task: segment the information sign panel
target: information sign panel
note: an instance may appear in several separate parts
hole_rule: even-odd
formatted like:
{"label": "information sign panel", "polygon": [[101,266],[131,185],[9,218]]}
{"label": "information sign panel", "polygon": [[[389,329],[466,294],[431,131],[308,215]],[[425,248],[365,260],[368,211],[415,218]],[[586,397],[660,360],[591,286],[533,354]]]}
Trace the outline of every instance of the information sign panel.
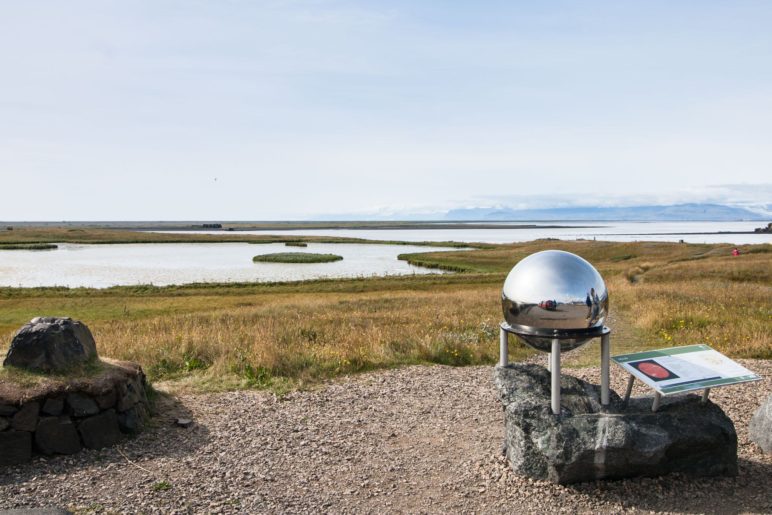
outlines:
{"label": "information sign panel", "polygon": [[664,396],[690,391],[758,380],[759,376],[705,344],[700,344],[614,356],[612,360],[638,379],[651,387]]}

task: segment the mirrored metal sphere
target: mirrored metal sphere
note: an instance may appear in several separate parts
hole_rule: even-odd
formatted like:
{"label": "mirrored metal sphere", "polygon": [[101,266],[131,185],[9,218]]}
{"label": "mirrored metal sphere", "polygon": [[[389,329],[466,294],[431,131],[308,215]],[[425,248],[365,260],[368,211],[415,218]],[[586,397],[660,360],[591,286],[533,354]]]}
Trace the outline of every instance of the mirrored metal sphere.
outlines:
{"label": "mirrored metal sphere", "polygon": [[[575,254],[557,250],[549,250],[533,254],[520,261],[511,271],[505,281],[502,293],[502,307],[505,320],[525,343],[540,351],[550,352],[552,339],[551,334],[558,330],[561,334],[561,351],[567,351],[579,347],[590,340],[589,333],[596,333],[602,327],[608,312],[608,293],[602,277],[590,263]],[[565,334],[576,334],[575,338]]]}

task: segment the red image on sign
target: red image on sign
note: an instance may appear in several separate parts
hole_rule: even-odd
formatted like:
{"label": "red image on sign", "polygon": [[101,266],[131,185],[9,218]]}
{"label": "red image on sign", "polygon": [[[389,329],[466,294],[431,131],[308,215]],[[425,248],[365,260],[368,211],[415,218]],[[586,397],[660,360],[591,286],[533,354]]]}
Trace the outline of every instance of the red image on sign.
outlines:
{"label": "red image on sign", "polygon": [[629,363],[634,367],[647,376],[656,381],[661,381],[680,377],[653,360],[645,360],[634,363]]}
{"label": "red image on sign", "polygon": [[664,368],[656,363],[647,362],[645,363],[641,363],[638,368],[642,372],[647,375],[657,379],[665,379],[670,375],[669,371]]}

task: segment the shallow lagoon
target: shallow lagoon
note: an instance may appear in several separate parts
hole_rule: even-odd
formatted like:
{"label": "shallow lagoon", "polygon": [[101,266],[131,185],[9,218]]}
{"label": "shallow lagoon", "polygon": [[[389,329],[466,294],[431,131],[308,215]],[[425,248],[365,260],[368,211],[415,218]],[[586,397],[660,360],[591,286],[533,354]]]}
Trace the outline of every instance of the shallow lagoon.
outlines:
{"label": "shallow lagoon", "polygon": [[[91,287],[100,288],[118,285],[152,284],[158,286],[199,282],[249,282],[294,281],[311,279],[442,273],[439,271],[410,265],[397,259],[398,254],[458,249],[413,246],[366,244],[321,244],[309,243],[307,248],[288,247],[283,244],[218,243],[172,244],[114,244],[86,245],[61,243],[58,250],[44,251],[0,251],[0,286],[36,287],[41,286]],[[252,258],[260,253],[301,252],[333,253],[343,256],[342,262],[303,264],[253,263]]]}
{"label": "shallow lagoon", "polygon": [[[60,244],[57,251],[0,251],[0,286],[34,287],[39,286],[93,287],[100,288],[119,285],[153,284],[158,286],[199,282],[260,282],[436,273],[440,271],[413,266],[397,259],[398,254],[458,249],[404,245],[309,243],[307,248],[288,247],[283,244],[213,243],[172,244],[112,244],[94,245]],[[610,240],[615,241],[677,241],[681,239],[691,243],[771,243],[772,234],[714,234],[720,231],[750,231],[764,224],[757,222],[655,222],[647,223],[625,222],[549,222],[544,225],[564,225],[559,228],[540,227],[523,229],[512,227],[513,223],[501,223],[502,229],[396,229],[392,230],[356,229],[240,231],[231,234],[235,235],[252,234],[339,236],[398,241],[449,241],[501,243],[527,241],[541,238]],[[259,254],[294,251],[340,254],[345,258],[340,262],[309,264],[253,263],[252,258]],[[223,230],[207,231],[171,231],[167,232],[224,234]]]}
{"label": "shallow lagoon", "polygon": [[[307,236],[327,236],[415,242],[425,241],[440,242],[445,241],[495,243],[499,244],[530,241],[543,238],[554,238],[563,240],[592,239],[623,242],[644,241],[676,242],[683,240],[688,243],[762,244],[772,242],[772,234],[718,234],[719,232],[732,233],[752,232],[755,228],[765,226],[766,222],[596,222],[570,222],[556,221],[552,222],[480,222],[502,226],[496,229],[464,228],[443,229],[318,229],[239,231],[234,234],[245,234]],[[210,231],[158,231],[173,233],[223,234],[222,230]],[[517,225],[544,225],[540,227],[517,228]]]}

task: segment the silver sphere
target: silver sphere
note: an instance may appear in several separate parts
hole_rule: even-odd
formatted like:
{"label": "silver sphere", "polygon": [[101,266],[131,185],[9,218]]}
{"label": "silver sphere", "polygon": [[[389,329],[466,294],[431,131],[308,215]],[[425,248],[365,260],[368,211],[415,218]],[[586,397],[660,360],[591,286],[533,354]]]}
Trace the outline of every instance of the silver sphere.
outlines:
{"label": "silver sphere", "polygon": [[[581,335],[602,327],[608,312],[608,294],[603,278],[589,262],[572,253],[556,250],[548,250],[533,254],[523,259],[511,270],[504,283],[502,294],[502,307],[505,320],[525,343],[539,351],[550,352],[552,338],[541,335],[553,330],[566,330],[580,333],[574,338],[561,338],[561,351],[569,351],[586,343],[592,338]],[[519,334],[538,332],[536,336]]]}

